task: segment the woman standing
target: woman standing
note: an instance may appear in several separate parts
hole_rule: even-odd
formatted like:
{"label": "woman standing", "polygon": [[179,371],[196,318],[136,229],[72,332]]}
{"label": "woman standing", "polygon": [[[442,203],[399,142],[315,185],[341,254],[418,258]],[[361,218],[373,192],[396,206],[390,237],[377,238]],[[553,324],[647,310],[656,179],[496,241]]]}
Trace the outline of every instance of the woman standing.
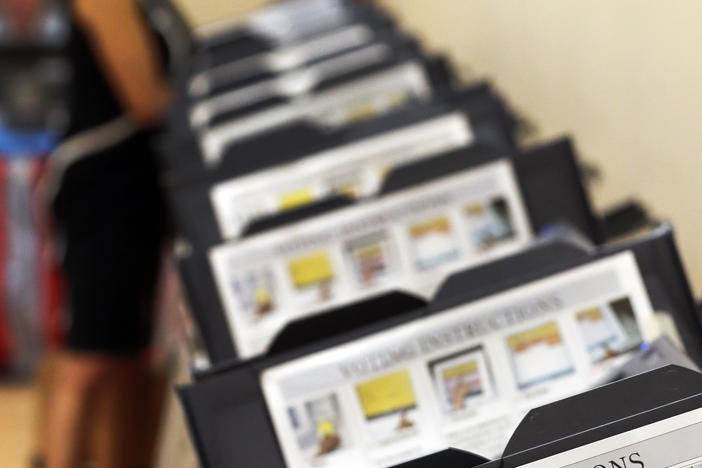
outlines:
{"label": "woman standing", "polygon": [[[100,468],[130,467],[130,432],[134,432],[138,399],[137,388],[144,352],[150,340],[152,317],[164,232],[165,211],[158,183],[157,165],[147,143],[149,132],[158,126],[170,97],[170,92],[157,55],[156,47],[136,0],[71,0],[72,31],[68,54],[73,70],[69,132],[50,160],[50,172],[47,186],[55,221],[58,247],[67,282],[66,345],[58,361],[53,391],[49,403],[46,432],[46,464],[48,468],[74,468],[80,464],[81,449],[89,438],[97,441],[92,451]],[[99,412],[98,417],[90,417],[89,409]],[[87,427],[90,420],[98,422],[98,427]]]}

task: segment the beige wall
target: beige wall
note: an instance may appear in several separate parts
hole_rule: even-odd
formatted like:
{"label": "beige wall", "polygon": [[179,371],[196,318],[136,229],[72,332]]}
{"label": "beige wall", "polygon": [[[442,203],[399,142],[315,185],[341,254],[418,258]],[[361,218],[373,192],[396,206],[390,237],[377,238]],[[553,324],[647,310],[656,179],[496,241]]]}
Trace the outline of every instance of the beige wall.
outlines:
{"label": "beige wall", "polygon": [[[697,230],[702,225],[698,199],[702,194],[702,69],[702,1],[694,0],[383,0],[399,17],[407,29],[420,35],[431,48],[447,51],[462,69],[470,68],[473,74],[491,79],[515,107],[536,123],[541,137],[550,137],[568,133],[574,135],[583,158],[601,168],[605,180],[591,189],[596,206],[602,207],[632,195],[642,199],[657,215],[674,221],[687,266],[697,290],[702,292],[702,242]],[[242,5],[253,0],[235,2],[222,0],[180,0],[190,2],[200,21],[217,16],[215,3]]]}
{"label": "beige wall", "polygon": [[514,106],[534,121],[544,138],[568,133],[574,135],[583,158],[600,166],[605,179],[590,190],[597,206],[605,206],[630,195],[640,198],[658,215],[674,222],[686,265],[697,291],[702,292],[702,240],[698,231],[702,226],[702,211],[698,206],[702,191],[702,0],[611,0],[384,0],[384,4],[396,11],[408,29],[421,35],[432,48],[448,51],[461,68],[470,68],[474,74],[490,78]]}
{"label": "beige wall", "polygon": [[174,3],[178,5],[185,13],[189,18],[193,25],[198,26],[222,19],[227,19],[233,16],[239,15],[264,4],[266,0],[174,0]]}

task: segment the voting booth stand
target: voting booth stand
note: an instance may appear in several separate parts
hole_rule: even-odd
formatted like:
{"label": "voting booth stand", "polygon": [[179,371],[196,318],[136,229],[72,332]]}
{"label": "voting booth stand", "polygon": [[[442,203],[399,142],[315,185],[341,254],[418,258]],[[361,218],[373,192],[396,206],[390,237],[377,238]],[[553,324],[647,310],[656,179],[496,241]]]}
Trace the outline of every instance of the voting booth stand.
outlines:
{"label": "voting booth stand", "polygon": [[[418,41],[399,29],[391,16],[376,5],[348,0],[289,0],[273,3],[242,18],[192,29],[169,0],[145,0],[148,15],[168,46],[179,99],[160,143],[165,188],[180,235],[176,256],[197,335],[193,348],[207,357],[192,363],[193,382],[177,390],[202,467],[515,466],[661,467],[702,466],[702,455],[683,443],[699,431],[702,379],[693,369],[702,364],[702,323],[668,224],[654,223],[643,206],[630,202],[600,217],[588,200],[587,173],[568,137],[525,148],[520,144],[521,120],[488,82],[462,84],[446,57],[427,55]],[[669,452],[654,449],[665,440],[685,447]]]}

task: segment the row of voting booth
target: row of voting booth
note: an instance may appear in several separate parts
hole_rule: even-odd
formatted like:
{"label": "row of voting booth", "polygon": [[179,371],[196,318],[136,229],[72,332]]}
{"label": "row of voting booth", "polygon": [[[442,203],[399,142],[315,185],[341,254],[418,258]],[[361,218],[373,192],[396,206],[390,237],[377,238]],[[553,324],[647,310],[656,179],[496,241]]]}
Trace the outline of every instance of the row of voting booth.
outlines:
{"label": "row of voting booth", "polygon": [[519,143],[520,119],[488,82],[462,84],[447,57],[428,54],[419,42],[397,26],[391,15],[373,4],[348,0],[285,0],[238,19],[192,30],[170,3],[154,0],[145,3],[171,51],[180,99],[161,144],[166,188],[181,237],[177,253],[186,295],[209,364],[193,368],[193,382],[178,389],[194,445],[203,467],[483,466],[702,467],[702,423],[702,377],[693,370],[702,362],[702,324],[675,244],[672,227],[665,223],[612,242],[612,227],[589,203],[585,170],[568,138],[525,147]]}

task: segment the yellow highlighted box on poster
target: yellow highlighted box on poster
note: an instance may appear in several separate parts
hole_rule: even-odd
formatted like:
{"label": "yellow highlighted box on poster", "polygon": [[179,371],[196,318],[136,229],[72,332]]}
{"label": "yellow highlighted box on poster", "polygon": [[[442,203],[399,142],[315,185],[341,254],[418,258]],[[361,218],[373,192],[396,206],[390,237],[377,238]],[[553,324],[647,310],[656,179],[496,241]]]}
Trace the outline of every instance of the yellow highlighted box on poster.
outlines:
{"label": "yellow highlighted box on poster", "polygon": [[461,377],[470,374],[475,374],[478,370],[478,366],[477,361],[473,360],[445,369],[442,374],[445,380],[449,380],[457,377]]}
{"label": "yellow highlighted box on poster", "polygon": [[282,211],[296,208],[313,202],[317,199],[314,191],[308,188],[305,188],[297,190],[282,195],[279,200],[279,209]]}
{"label": "yellow highlighted box on poster", "polygon": [[331,261],[328,255],[324,252],[319,252],[291,260],[289,263],[289,270],[294,285],[298,288],[303,288],[315,284],[330,280],[334,277],[334,273]]}
{"label": "yellow highlighted box on poster", "polygon": [[510,336],[507,340],[508,345],[516,352],[521,351],[534,345],[540,343],[545,343],[549,345],[553,345],[561,343],[561,336],[557,325],[554,321],[546,324],[526,331],[521,333]]}
{"label": "yellow highlighted box on poster", "polygon": [[411,381],[411,377],[408,369],[390,374],[356,385],[356,390],[365,416],[369,419],[383,414],[408,408],[414,407],[416,403]]}

